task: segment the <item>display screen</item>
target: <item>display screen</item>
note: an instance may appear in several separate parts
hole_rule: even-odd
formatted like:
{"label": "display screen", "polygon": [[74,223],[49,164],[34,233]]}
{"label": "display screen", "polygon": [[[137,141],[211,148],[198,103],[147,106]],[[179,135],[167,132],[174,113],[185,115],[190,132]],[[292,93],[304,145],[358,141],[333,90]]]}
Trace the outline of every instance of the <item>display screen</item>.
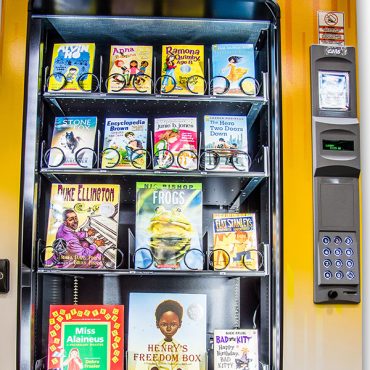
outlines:
{"label": "display screen", "polygon": [[349,111],[349,99],[350,91],[349,74],[348,72],[332,71],[319,71],[319,108],[325,110],[332,110]]}
{"label": "display screen", "polygon": [[323,140],[323,150],[338,151],[354,151],[354,141],[344,140]]}

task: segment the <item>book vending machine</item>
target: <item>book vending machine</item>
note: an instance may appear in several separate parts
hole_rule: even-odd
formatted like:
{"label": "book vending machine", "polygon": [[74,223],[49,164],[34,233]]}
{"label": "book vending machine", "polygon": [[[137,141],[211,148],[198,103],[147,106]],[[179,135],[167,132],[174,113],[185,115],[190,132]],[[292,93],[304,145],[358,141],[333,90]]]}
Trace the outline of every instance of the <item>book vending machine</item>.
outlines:
{"label": "book vending machine", "polygon": [[[290,59],[298,49],[292,30],[306,30],[307,24],[294,22],[292,15],[299,9],[285,1],[196,1],[171,3],[167,1],[92,1],[68,3],[57,1],[30,2],[26,73],[19,268],[19,315],[17,359],[19,369],[195,369],[199,370],[224,369],[275,370],[292,368],[302,347],[291,354],[282,335],[294,347],[293,335],[303,335],[304,327],[294,326],[295,318],[289,314],[298,304],[284,272],[295,273],[304,262],[313,268],[313,248],[315,252],[315,301],[358,301],[359,282],[358,276],[340,287],[335,280],[316,280],[321,267],[320,247],[301,249],[312,258],[311,262],[295,261],[291,239],[295,232],[291,203],[297,176],[297,164],[281,156],[303,140],[298,133],[282,134],[293,129],[290,110],[304,112],[308,101],[299,94],[296,103],[287,108],[281,94],[295,88],[288,66],[296,65]],[[353,268],[347,266],[345,273],[359,274],[359,222],[351,230],[317,229],[318,236],[327,231],[353,242]],[[324,150],[344,154],[357,148],[356,140],[324,138]],[[308,297],[311,318],[316,316],[311,278]],[[310,197],[305,197],[301,209],[311,209]],[[307,235],[314,229],[309,225],[301,221]],[[359,210],[354,196],[351,210]],[[283,200],[283,183],[289,190]],[[301,185],[301,192],[313,190]],[[346,75],[354,76],[355,69],[351,69]],[[309,8],[314,15],[315,6],[310,3]],[[282,146],[282,138],[287,139],[287,147]],[[326,206],[334,199],[329,194]],[[344,152],[335,151],[344,144]],[[312,241],[307,237],[302,246]]]}

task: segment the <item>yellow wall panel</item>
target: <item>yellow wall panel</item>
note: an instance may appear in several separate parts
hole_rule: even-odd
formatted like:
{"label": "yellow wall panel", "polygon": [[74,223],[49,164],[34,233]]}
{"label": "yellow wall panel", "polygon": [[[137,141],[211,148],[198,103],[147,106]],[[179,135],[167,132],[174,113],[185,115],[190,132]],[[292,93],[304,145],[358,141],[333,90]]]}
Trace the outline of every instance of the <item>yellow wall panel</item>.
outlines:
{"label": "yellow wall panel", "polygon": [[307,0],[299,2],[288,0],[278,0],[281,10],[282,66],[283,152],[284,232],[284,318],[283,333],[284,339],[283,358],[284,370],[362,370],[361,356],[362,336],[361,305],[314,305],[313,300],[313,216],[312,193],[312,150],[311,127],[310,76],[310,62],[309,45],[318,43],[317,10],[340,11],[345,12],[345,37],[347,45],[356,46],[356,2],[352,0]]}
{"label": "yellow wall panel", "polygon": [[0,326],[1,330],[0,341],[0,369],[16,369],[16,347],[17,273],[18,237],[18,222],[19,208],[22,135],[24,76],[26,41],[27,15],[27,0],[2,0],[2,13],[0,43],[0,123],[1,143],[0,166],[1,170],[0,191],[0,202],[2,210],[0,214],[0,233],[1,237],[0,248],[0,258],[8,258],[11,263],[11,270],[10,293],[0,296]]}

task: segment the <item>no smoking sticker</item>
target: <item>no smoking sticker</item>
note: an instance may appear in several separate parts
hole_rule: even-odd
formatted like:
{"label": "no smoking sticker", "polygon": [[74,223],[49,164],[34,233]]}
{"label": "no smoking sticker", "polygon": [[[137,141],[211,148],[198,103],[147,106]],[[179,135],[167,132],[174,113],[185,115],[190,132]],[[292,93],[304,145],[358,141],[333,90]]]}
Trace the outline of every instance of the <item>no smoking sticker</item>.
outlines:
{"label": "no smoking sticker", "polygon": [[345,46],[344,20],[344,12],[340,12],[318,11],[318,24],[319,44],[328,45],[338,45]]}

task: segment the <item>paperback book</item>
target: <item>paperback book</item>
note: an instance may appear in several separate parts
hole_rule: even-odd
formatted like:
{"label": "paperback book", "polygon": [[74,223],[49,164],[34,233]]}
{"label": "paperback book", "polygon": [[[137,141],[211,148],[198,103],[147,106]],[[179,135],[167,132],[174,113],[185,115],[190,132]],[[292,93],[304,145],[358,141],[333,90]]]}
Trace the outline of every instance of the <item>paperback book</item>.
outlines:
{"label": "paperback book", "polygon": [[258,256],[256,252],[257,246],[257,234],[256,229],[255,214],[251,213],[224,213],[220,214],[213,214],[213,228],[214,238],[213,265],[216,270],[258,270]]}
{"label": "paperback book", "polygon": [[63,44],[54,44],[52,57],[52,61],[48,86],[48,91],[78,92],[91,90],[92,86],[92,76],[95,53],[95,43],[65,43]]}
{"label": "paperback book", "polygon": [[128,369],[133,370],[163,369],[206,370],[206,314],[207,310],[206,303],[206,295],[202,294],[139,293],[130,293],[129,302],[129,330],[128,353]]}
{"label": "paperback book", "polygon": [[110,93],[142,93],[144,92],[151,93],[152,85],[151,79],[152,75],[153,46],[137,46],[112,45],[110,52],[110,63],[109,76],[116,75],[108,79],[107,92]]}
{"label": "paperback book", "polygon": [[226,369],[235,370],[241,369],[252,370],[259,370],[258,341],[258,331],[253,329],[235,329],[231,330],[214,330],[214,370],[222,370]]}
{"label": "paperback book", "polygon": [[122,370],[124,365],[124,305],[50,305],[48,340],[48,370],[71,370],[90,369],[113,370]]}
{"label": "paperback book", "polygon": [[154,169],[165,169],[188,170],[193,170],[197,168],[197,121],[196,117],[172,117],[168,118],[155,118],[154,123]]}
{"label": "paperback book", "polygon": [[92,168],[94,161],[94,149],[97,121],[97,117],[56,117],[54,127],[51,144],[50,154],[48,160],[48,166],[54,168]]}
{"label": "paperback book", "polygon": [[163,77],[161,81],[161,93],[182,94],[194,94],[203,95],[205,90],[204,77],[204,45],[162,45],[162,68],[161,73]]}
{"label": "paperback book", "polygon": [[205,164],[205,168],[210,170],[225,171],[248,171],[250,162],[248,152],[247,129],[247,116],[241,116],[205,115],[204,120],[204,137],[206,153]]}
{"label": "paperback book", "polygon": [[168,269],[183,270],[202,270],[204,257],[202,250],[202,183],[153,183],[137,182],[136,187],[136,240],[135,269],[164,270]]}
{"label": "paperback book", "polygon": [[[212,45],[212,62],[213,92],[214,95],[221,94],[241,96],[256,94],[255,75],[254,50],[253,44],[218,44]],[[214,78],[217,76],[221,76],[226,78],[230,84],[228,89],[226,92],[226,80],[223,78]]]}
{"label": "paperback book", "polygon": [[120,186],[109,184],[52,184],[51,191],[45,257],[44,266],[52,268],[89,268],[93,269],[110,268],[115,268],[116,264],[117,238],[118,228],[119,208]]}
{"label": "paperback book", "polygon": [[146,152],[147,144],[147,130],[148,118],[106,118],[105,127],[103,155],[102,156],[102,168],[123,169],[145,169],[147,158]]}

